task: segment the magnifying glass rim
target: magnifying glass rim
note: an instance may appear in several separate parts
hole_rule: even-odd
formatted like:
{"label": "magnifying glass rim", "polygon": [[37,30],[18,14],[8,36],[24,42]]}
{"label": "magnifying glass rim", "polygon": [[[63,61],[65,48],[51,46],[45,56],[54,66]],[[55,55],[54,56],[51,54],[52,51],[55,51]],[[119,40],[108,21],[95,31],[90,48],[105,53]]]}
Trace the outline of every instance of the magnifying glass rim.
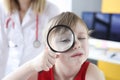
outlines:
{"label": "magnifying glass rim", "polygon": [[[61,53],[66,52],[69,50],[74,46],[75,42],[75,37],[74,33],[72,29],[66,25],[55,25],[55,26],[51,28],[48,32],[47,37],[47,43],[49,47],[53,52],[57,52]],[[55,28],[57,27],[63,27],[67,28],[72,32],[73,36],[74,40],[73,38],[73,43],[71,47],[68,49],[64,51],[58,51],[53,49],[50,45],[48,40],[50,32]]]}

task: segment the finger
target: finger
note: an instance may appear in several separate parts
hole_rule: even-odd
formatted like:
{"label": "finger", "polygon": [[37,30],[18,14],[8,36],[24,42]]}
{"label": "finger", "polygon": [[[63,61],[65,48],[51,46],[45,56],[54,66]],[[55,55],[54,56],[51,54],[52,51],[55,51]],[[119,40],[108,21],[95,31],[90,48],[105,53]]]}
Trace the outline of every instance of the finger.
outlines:
{"label": "finger", "polygon": [[44,66],[43,70],[46,71],[50,71],[48,70],[53,67],[52,66],[50,63],[46,63]]}
{"label": "finger", "polygon": [[45,48],[48,50],[50,56],[54,58],[58,58],[60,54],[61,53],[58,53],[51,51],[52,50],[48,47]]}
{"label": "finger", "polygon": [[55,59],[51,58],[48,58],[48,59],[47,63],[49,67],[52,67],[55,63]]}
{"label": "finger", "polygon": [[46,68],[45,66],[43,70],[45,71],[49,71],[49,67],[46,66]]}
{"label": "finger", "polygon": [[52,68],[52,66],[56,63],[52,63],[48,60],[46,65],[48,66],[46,67]]}
{"label": "finger", "polygon": [[54,59],[50,57],[48,58],[48,62],[52,64],[53,66],[55,63],[56,59]]}
{"label": "finger", "polygon": [[51,58],[56,58],[57,54],[52,52],[49,52],[49,56],[53,57]]}

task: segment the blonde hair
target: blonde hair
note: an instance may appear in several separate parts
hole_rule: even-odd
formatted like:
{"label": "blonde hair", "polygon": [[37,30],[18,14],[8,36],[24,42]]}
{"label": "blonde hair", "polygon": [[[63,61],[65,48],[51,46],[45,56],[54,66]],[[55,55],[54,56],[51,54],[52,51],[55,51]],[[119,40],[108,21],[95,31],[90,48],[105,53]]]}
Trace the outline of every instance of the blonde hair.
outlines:
{"label": "blonde hair", "polygon": [[45,39],[43,40],[46,41],[47,34],[49,30],[53,27],[57,25],[64,25],[68,26],[72,29],[74,30],[79,22],[83,28],[84,27],[85,27],[88,34],[89,34],[89,31],[86,24],[85,23],[81,18],[72,12],[64,12],[52,18],[49,22],[46,28],[47,29],[43,31],[45,31],[44,34],[45,38],[44,36]]}
{"label": "blonde hair", "polygon": [[[5,7],[8,13],[12,14],[14,11],[19,10],[20,10],[20,6],[18,0],[4,0]],[[42,13],[44,11],[46,3],[46,0],[31,0],[31,4],[32,10],[36,13]]]}

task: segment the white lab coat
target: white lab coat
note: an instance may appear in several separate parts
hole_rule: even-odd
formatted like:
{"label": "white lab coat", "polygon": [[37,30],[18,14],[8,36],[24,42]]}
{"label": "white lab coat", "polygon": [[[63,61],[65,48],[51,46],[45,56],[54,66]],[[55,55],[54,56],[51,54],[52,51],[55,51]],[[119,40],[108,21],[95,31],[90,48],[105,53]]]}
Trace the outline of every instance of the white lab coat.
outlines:
{"label": "white lab coat", "polygon": [[7,38],[3,36],[5,36],[5,32],[3,27],[2,29],[3,25],[4,18],[3,20],[3,18],[5,15],[5,13],[4,13],[2,5],[0,3],[0,80],[1,80],[1,79],[4,75],[6,65],[8,58],[8,50],[7,43],[8,45],[7,40]]}
{"label": "white lab coat", "polygon": [[[6,18],[10,16],[5,16],[3,15],[5,14],[1,15],[5,17],[1,19],[0,34],[0,77],[1,77],[5,74],[7,74],[15,69],[20,65],[31,59],[32,59],[39,54],[40,54],[44,47],[42,37],[43,28],[45,28],[47,23],[49,19],[58,14],[59,12],[58,8],[54,5],[48,2],[47,1],[46,7],[44,13],[45,14],[39,15],[39,34],[38,39],[40,40],[41,44],[42,45],[38,48],[35,48],[33,45],[33,43],[36,38],[36,16],[30,8],[29,9],[23,19],[22,25],[20,22],[19,15],[17,11],[13,14],[12,15],[12,20],[13,20],[15,24],[15,28],[13,30],[12,22],[10,21],[8,26],[8,30],[5,26],[6,25],[5,22]],[[5,67],[6,66],[8,67]]]}

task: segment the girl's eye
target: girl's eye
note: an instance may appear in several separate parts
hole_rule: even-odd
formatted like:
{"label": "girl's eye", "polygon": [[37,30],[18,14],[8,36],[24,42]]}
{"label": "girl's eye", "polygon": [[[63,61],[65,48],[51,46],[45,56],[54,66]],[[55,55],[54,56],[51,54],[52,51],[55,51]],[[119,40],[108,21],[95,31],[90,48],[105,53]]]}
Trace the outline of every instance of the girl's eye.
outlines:
{"label": "girl's eye", "polygon": [[85,40],[87,38],[77,38],[80,40]]}
{"label": "girl's eye", "polygon": [[64,42],[67,43],[71,41],[68,39],[64,39],[66,40],[62,40],[59,42]]}

